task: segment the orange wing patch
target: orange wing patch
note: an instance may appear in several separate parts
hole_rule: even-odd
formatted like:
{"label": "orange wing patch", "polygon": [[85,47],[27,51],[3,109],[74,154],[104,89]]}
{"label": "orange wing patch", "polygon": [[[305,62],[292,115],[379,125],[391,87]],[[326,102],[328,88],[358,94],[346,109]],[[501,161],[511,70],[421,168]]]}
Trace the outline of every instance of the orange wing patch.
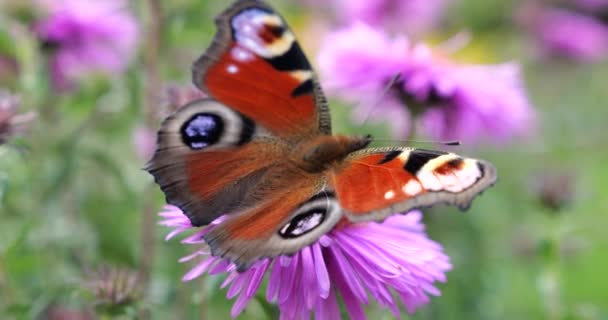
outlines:
{"label": "orange wing patch", "polygon": [[193,79],[196,85],[215,99],[242,113],[278,136],[285,137],[318,132],[327,128],[319,128],[318,122],[328,115],[319,115],[317,111],[317,102],[322,103],[319,90],[315,88],[315,81],[312,69],[294,35],[280,16],[261,3],[238,2],[217,19],[219,31],[210,49],[195,63]]}
{"label": "orange wing patch", "polygon": [[[239,266],[239,270],[244,269],[254,261],[264,257],[271,257],[287,254],[291,254],[316,241],[322,235],[330,231],[342,217],[342,212],[331,190],[325,190],[326,183],[322,174],[307,174],[286,166],[276,166],[268,171],[263,181],[250,196],[257,199],[265,199],[258,205],[243,209],[230,215],[223,221],[212,229],[204,238],[211,249],[213,255],[221,256],[230,260]],[[274,179],[280,176],[283,179]]]}
{"label": "orange wing patch", "polygon": [[345,160],[345,164],[331,174],[333,184],[340,204],[351,220],[361,221],[366,220],[380,220],[391,214],[440,203],[453,204],[465,209],[474,197],[496,181],[495,168],[489,163],[479,160],[463,158],[455,154],[438,151],[405,148],[403,149],[371,149],[352,155]]}
{"label": "orange wing patch", "polygon": [[252,55],[233,43],[231,49],[223,54],[219,61],[209,69],[204,80],[209,94],[257,122],[278,136],[292,135],[298,132],[307,131],[316,126],[315,105],[314,96],[310,94],[292,96],[292,94],[306,79],[276,69],[262,58],[254,57],[240,61],[235,57],[241,55]]}
{"label": "orange wing patch", "polygon": [[363,213],[387,207],[391,204],[401,202],[421,193],[425,192],[417,178],[403,168],[403,161],[397,157],[387,162],[382,163],[385,154],[372,154],[360,158],[349,160],[348,166],[335,174],[333,182],[341,205],[344,209],[352,213]]}
{"label": "orange wing patch", "polygon": [[309,198],[314,189],[311,188],[307,190],[296,189],[298,192],[291,192],[282,196],[280,199],[275,198],[256,209],[234,218],[226,222],[225,229],[231,238],[242,240],[257,240],[265,238],[276,232],[276,228],[285,224],[286,220],[298,205]]}
{"label": "orange wing patch", "polygon": [[213,196],[227,186],[231,185],[236,181],[263,168],[271,165],[281,157],[281,148],[274,148],[271,144],[260,142],[253,142],[238,148],[223,150],[215,150],[193,153],[187,155],[186,166],[186,176],[189,178],[187,183],[189,191],[194,195],[203,199],[207,199]]}

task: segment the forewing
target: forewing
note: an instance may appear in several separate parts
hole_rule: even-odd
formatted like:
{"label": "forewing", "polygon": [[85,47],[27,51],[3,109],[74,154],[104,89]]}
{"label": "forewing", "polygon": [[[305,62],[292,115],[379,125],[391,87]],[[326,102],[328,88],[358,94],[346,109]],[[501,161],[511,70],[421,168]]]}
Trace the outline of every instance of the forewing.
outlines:
{"label": "forewing", "polygon": [[195,62],[193,69],[193,81],[198,87],[217,100],[222,102],[264,126],[274,134],[281,137],[297,139],[309,134],[320,133],[329,134],[331,130],[327,104],[311,66],[287,24],[278,13],[262,1],[250,0],[242,0],[237,2],[215,19],[218,30],[209,49]]}
{"label": "forewing", "polygon": [[473,198],[495,183],[497,177],[495,167],[486,161],[462,157],[452,153],[431,150],[404,148],[380,148],[376,149],[368,149],[352,154],[346,159],[344,164],[330,173],[332,184],[335,189],[338,200],[346,215],[352,222],[375,220],[380,221],[392,214],[405,212],[415,208],[421,208],[443,203],[457,206],[462,209],[468,208]]}

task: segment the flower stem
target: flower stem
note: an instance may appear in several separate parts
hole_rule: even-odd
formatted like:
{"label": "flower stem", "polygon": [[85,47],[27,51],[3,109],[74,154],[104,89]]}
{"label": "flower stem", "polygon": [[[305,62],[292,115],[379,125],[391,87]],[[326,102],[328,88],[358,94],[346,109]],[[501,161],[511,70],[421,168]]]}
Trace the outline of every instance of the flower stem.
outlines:
{"label": "flower stem", "polygon": [[559,221],[552,221],[550,234],[544,245],[545,249],[541,270],[538,279],[538,287],[548,320],[560,320],[564,318],[563,313],[563,304],[561,282],[561,268],[559,232],[558,231]]}
{"label": "flower stem", "polygon": [[[163,20],[163,12],[160,0],[149,0],[147,3],[147,10],[149,10],[149,17],[144,54],[144,68],[146,71],[146,79],[144,109],[145,118],[147,126],[155,126],[154,113],[158,108],[160,102],[156,97],[162,86],[158,68],[160,61],[160,53],[162,40]],[[156,218],[153,201],[146,201],[143,208],[143,215],[141,223],[140,254],[140,271],[143,291],[148,292],[151,270],[154,259],[156,231]]]}

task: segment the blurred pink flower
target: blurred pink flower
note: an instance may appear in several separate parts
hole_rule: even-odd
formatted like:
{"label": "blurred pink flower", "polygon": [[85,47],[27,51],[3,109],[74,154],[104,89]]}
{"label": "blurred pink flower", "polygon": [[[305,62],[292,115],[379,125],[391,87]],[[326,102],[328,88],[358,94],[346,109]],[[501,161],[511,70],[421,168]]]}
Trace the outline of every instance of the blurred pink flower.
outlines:
{"label": "blurred pink flower", "polygon": [[146,161],[150,160],[156,148],[156,144],[157,136],[156,131],[147,127],[143,126],[137,126],[132,133],[132,141],[134,148],[136,154],[141,161]]}
{"label": "blurred pink flower", "polygon": [[19,72],[19,65],[16,59],[10,55],[5,55],[0,52],[0,86],[5,86],[8,84],[14,83],[17,79]]}
{"label": "blurred pink flower", "polygon": [[54,87],[64,89],[69,88],[78,77],[94,72],[101,72],[109,74],[119,73],[125,70],[136,50],[138,30],[135,18],[128,10],[128,2],[124,0],[93,0],[89,1],[75,0],[38,0],[39,4],[47,11],[47,15],[35,24],[38,35],[45,45],[52,49],[49,66]]}
{"label": "blurred pink flower", "polygon": [[[400,36],[391,39],[386,34],[360,23],[328,35],[322,45],[318,59],[323,83],[330,93],[356,104],[355,117],[361,120],[368,118],[389,120],[395,133],[403,137],[410,133],[409,116],[415,117],[417,128],[431,138],[445,140],[461,140],[467,144],[485,139],[494,142],[502,142],[527,132],[533,125],[533,111],[528,102],[522,83],[518,65],[511,63],[496,65],[459,65],[422,44],[411,45],[406,37]],[[400,78],[379,101],[374,101],[382,96],[383,90],[398,73]]]}
{"label": "blurred pink flower", "polygon": [[328,6],[332,9],[339,20],[345,24],[349,24],[359,21],[371,25],[410,34],[419,34],[427,31],[438,24],[450,0],[332,0],[328,1],[312,0],[301,0],[306,3],[317,6],[320,5]]}
{"label": "blurred pink flower", "polygon": [[168,114],[163,116],[163,118],[177,110],[188,103],[193,101],[207,97],[207,95],[193,85],[184,86],[172,85],[166,89],[167,105],[167,109]]}
{"label": "blurred pink flower", "polygon": [[[152,110],[154,118],[160,121],[167,117],[183,106],[195,100],[205,98],[205,94],[193,85],[184,86],[174,85],[170,85],[164,90],[164,94],[160,98],[159,108]],[[132,141],[135,152],[139,159],[143,161],[148,161],[154,153],[156,146],[157,134],[155,130],[145,126],[139,126],[134,128],[132,135]]]}
{"label": "blurred pink flower", "polygon": [[349,23],[356,21],[361,21],[374,26],[384,27],[388,29],[410,34],[417,34],[434,26],[439,21],[448,1],[446,0],[336,0],[338,9],[337,12],[342,15],[342,19]]}
{"label": "blurred pink flower", "polygon": [[0,89],[0,145],[6,143],[10,137],[23,133],[28,129],[28,125],[37,115],[33,112],[18,114],[18,109],[20,108],[21,104],[19,97],[13,95],[6,91]]}
{"label": "blurred pink flower", "polygon": [[608,24],[603,23],[592,16],[563,9],[549,8],[544,8],[537,11],[533,18],[532,27],[535,36],[544,50],[551,55],[560,56],[583,62],[593,62],[606,57],[608,54]]}
{"label": "blurred pink flower", "polygon": [[[421,212],[414,211],[407,214],[390,217],[383,223],[370,223],[340,226],[312,245],[303,249],[291,257],[284,256],[259,261],[244,273],[237,273],[235,265],[219,257],[212,256],[203,248],[189,256],[182,258],[181,262],[189,261],[201,256],[201,261],[183,277],[183,281],[189,281],[205,273],[212,274],[228,273],[222,288],[228,287],[227,298],[237,297],[231,312],[232,317],[239,315],[259,289],[266,274],[269,274],[266,297],[269,302],[277,303],[281,313],[281,319],[308,319],[313,311],[317,319],[341,319],[338,295],[342,297],[349,319],[365,319],[363,305],[370,303],[370,296],[383,306],[390,309],[397,318],[400,314],[399,300],[410,314],[429,301],[428,295],[440,295],[440,291],[432,284],[437,281],[445,282],[445,273],[451,269],[451,265],[441,246],[426,237],[421,219]],[[193,229],[188,218],[175,206],[167,206],[160,214],[164,219],[161,224],[175,229],[165,237],[169,239],[180,233]],[[203,228],[181,242],[188,244],[204,245],[203,236],[220,221],[220,218],[209,226]]]}
{"label": "blurred pink flower", "polygon": [[577,6],[582,9],[590,11],[595,11],[608,10],[608,0],[575,0]]}

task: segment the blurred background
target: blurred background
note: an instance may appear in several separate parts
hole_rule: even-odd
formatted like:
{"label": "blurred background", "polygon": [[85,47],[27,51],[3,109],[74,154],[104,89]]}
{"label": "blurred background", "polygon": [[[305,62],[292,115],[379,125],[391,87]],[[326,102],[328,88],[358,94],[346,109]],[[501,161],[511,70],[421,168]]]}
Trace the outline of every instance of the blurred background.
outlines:
{"label": "blurred background", "polygon": [[[379,0],[361,1],[269,0],[291,25],[328,91],[335,132],[354,134],[372,133],[377,138],[403,141],[409,139],[461,139],[462,145],[449,150],[493,162],[499,170],[499,183],[479,197],[465,214],[444,206],[423,211],[429,237],[442,244],[453,265],[446,283],[437,284],[443,293],[408,318],[421,319],[608,319],[608,232],[608,167],[608,132],[608,0],[525,1],[479,0]],[[204,276],[184,284],[180,279],[190,266],[176,261],[193,251],[176,241],[162,241],[169,230],[158,225],[157,213],[164,205],[164,196],[142,168],[154,150],[155,132],[163,118],[185,103],[202,95],[191,85],[191,63],[205,50],[215,32],[213,19],[227,4],[217,1],[103,0],[0,0],[0,319],[108,319],[112,318],[195,319],[227,319],[232,303],[219,288],[222,278]],[[240,319],[274,319],[278,311],[259,292]],[[372,304],[367,309],[369,319],[392,319],[391,313]],[[383,73],[358,75],[352,69],[365,62]],[[388,94],[381,94],[387,80],[399,72],[403,72]],[[364,23],[372,40],[354,36]],[[425,83],[415,88],[416,79]]]}

